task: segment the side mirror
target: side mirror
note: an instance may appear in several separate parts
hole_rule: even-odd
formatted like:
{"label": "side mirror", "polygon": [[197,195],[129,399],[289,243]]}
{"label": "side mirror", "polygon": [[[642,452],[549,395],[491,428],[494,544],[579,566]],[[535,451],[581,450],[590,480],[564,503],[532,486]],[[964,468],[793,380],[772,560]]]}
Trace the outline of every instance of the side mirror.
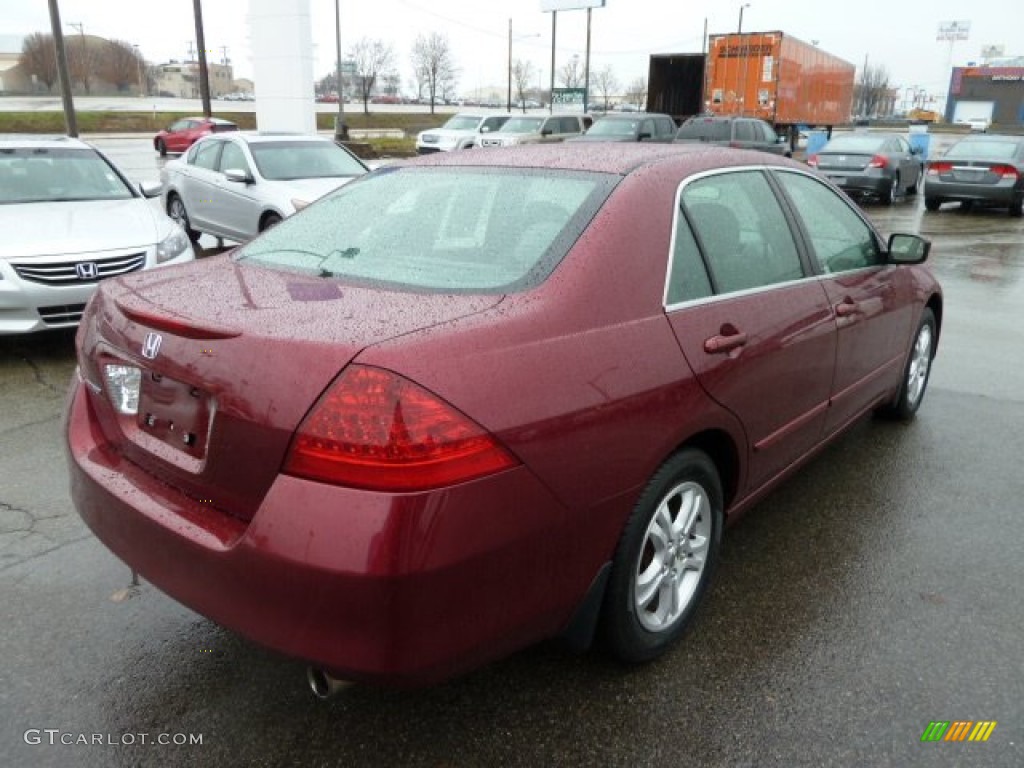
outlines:
{"label": "side mirror", "polygon": [[541,132],[541,136],[548,136],[552,134],[553,130],[550,128],[543,128]]}
{"label": "side mirror", "polygon": [[890,236],[888,243],[888,259],[889,263],[910,265],[923,263],[929,254],[931,246],[930,241],[917,235],[897,233]]}
{"label": "side mirror", "polygon": [[251,175],[241,169],[229,168],[230,169],[225,169],[224,174],[228,181],[247,184],[252,182],[253,180]]}
{"label": "side mirror", "polygon": [[144,198],[154,198],[159,196],[162,192],[163,184],[158,181],[143,181],[138,184],[139,189]]}
{"label": "side mirror", "polygon": [[481,133],[487,133],[491,131],[491,130],[490,126],[483,126],[480,130]]}
{"label": "side mirror", "polygon": [[638,141],[650,140],[652,137],[651,133],[647,132],[641,132],[638,136]]}

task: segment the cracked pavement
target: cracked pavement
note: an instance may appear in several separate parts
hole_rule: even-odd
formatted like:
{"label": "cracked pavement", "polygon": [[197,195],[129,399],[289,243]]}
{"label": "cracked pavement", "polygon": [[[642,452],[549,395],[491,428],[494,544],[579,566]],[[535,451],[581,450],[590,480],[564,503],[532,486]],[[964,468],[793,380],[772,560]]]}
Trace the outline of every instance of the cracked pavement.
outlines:
{"label": "cracked pavement", "polygon": [[30,338],[0,337],[0,447],[0,567],[2,571],[86,537],[87,530],[73,510],[68,494],[60,429],[64,399],[74,367],[73,332],[61,331]]}

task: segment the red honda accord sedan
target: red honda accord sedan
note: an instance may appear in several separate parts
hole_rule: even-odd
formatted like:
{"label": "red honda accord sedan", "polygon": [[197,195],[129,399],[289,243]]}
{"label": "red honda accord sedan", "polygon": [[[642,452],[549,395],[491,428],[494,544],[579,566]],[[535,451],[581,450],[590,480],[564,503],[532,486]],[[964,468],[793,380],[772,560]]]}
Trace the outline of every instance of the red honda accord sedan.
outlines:
{"label": "red honda accord sedan", "polygon": [[667,650],[691,623],[712,575],[724,526],[860,416],[879,410],[908,420],[922,403],[944,311],[940,287],[924,265],[930,243],[910,233],[883,238],[840,191],[805,166],[758,152],[677,145],[580,145],[438,155],[379,170],[333,193],[233,252],[185,266],[104,281],[87,310],[77,338],[79,368],[70,392],[66,427],[73,499],[86,523],[114,553],[171,597],[255,641],[311,663],[313,687],[323,693],[334,679],[417,685],[445,679],[548,637],[563,636],[582,648],[598,637],[617,659],[650,660]]}

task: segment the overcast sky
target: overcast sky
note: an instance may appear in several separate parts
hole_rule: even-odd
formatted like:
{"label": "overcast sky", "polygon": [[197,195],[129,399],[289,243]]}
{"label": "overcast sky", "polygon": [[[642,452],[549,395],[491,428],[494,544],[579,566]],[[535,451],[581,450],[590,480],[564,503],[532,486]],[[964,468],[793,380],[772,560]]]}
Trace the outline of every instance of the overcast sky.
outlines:
{"label": "overcast sky", "polygon": [[[1024,3],[1020,0],[861,0],[850,2],[823,2],[819,0],[752,0],[744,10],[744,31],[782,30],[862,67],[864,60],[887,66],[893,86],[926,88],[942,99],[947,89],[950,46],[935,39],[941,22],[970,21],[969,40],[955,43],[952,54],[953,65],[979,60],[982,45],[1003,45],[1007,55],[1024,55]],[[405,90],[411,92],[410,49],[418,33],[440,32],[448,37],[460,72],[459,89],[462,93],[506,83],[509,18],[514,28],[513,57],[531,60],[546,85],[550,74],[551,14],[540,12],[540,0],[340,0],[343,52],[362,36],[383,40],[393,47]],[[735,32],[742,3],[716,0],[607,0],[607,8],[593,10],[592,69],[610,65],[623,85],[647,73],[647,55],[653,52],[700,52],[705,17],[710,33]],[[194,32],[191,0],[59,0],[66,34],[78,34],[67,22],[84,24],[85,33],[137,43],[148,60],[156,62],[186,58]],[[213,61],[220,61],[224,45],[239,77],[252,75],[248,38],[248,0],[204,0],[205,39]],[[0,35],[50,31],[47,3],[42,0],[0,0]],[[335,0],[309,0],[312,18],[316,78],[333,68]],[[557,66],[585,50],[586,11],[577,10],[558,13]]]}

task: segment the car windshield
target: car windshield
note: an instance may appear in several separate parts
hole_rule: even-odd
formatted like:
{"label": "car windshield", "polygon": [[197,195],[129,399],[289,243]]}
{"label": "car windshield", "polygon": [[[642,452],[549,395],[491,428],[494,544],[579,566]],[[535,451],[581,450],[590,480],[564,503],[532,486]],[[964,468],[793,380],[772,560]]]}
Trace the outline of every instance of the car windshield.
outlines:
{"label": "car windshield", "polygon": [[260,175],[267,180],[290,180],[312,178],[349,177],[363,174],[367,171],[353,156],[330,141],[303,142],[289,141],[253,142],[249,146]]}
{"label": "car windshield", "polygon": [[456,115],[447,121],[442,127],[446,129],[475,131],[482,118],[474,116],[466,116]]}
{"label": "car windshield", "polygon": [[887,139],[869,136],[841,136],[831,140],[827,144],[821,151],[826,152],[865,153],[873,153],[878,151]]}
{"label": "car windshield", "polygon": [[538,132],[543,122],[543,118],[525,117],[515,117],[508,120],[499,130],[499,132],[512,133],[531,133]]}
{"label": "car windshield", "polygon": [[599,120],[587,131],[587,135],[594,136],[632,136],[636,134],[638,122],[637,120],[605,119],[607,120]]}
{"label": "car windshield", "polygon": [[707,141],[730,140],[730,126],[729,121],[698,119],[688,120],[679,130],[675,138],[684,139],[697,139]]}
{"label": "car windshield", "polygon": [[964,139],[959,142],[949,149],[943,157],[947,159],[984,160],[1004,161],[1014,159],[1020,142],[1012,141],[972,140]]}
{"label": "car windshield", "polygon": [[105,160],[93,150],[84,148],[57,148],[28,147],[0,149],[0,204],[38,202],[64,202],[94,200],[120,200],[134,197],[133,191]]}
{"label": "car windshield", "polygon": [[386,287],[448,293],[502,293],[528,289],[542,282],[556,266],[610,192],[618,177],[603,174],[525,169],[409,168],[381,170],[324,198],[270,230],[235,253],[238,261]]}

